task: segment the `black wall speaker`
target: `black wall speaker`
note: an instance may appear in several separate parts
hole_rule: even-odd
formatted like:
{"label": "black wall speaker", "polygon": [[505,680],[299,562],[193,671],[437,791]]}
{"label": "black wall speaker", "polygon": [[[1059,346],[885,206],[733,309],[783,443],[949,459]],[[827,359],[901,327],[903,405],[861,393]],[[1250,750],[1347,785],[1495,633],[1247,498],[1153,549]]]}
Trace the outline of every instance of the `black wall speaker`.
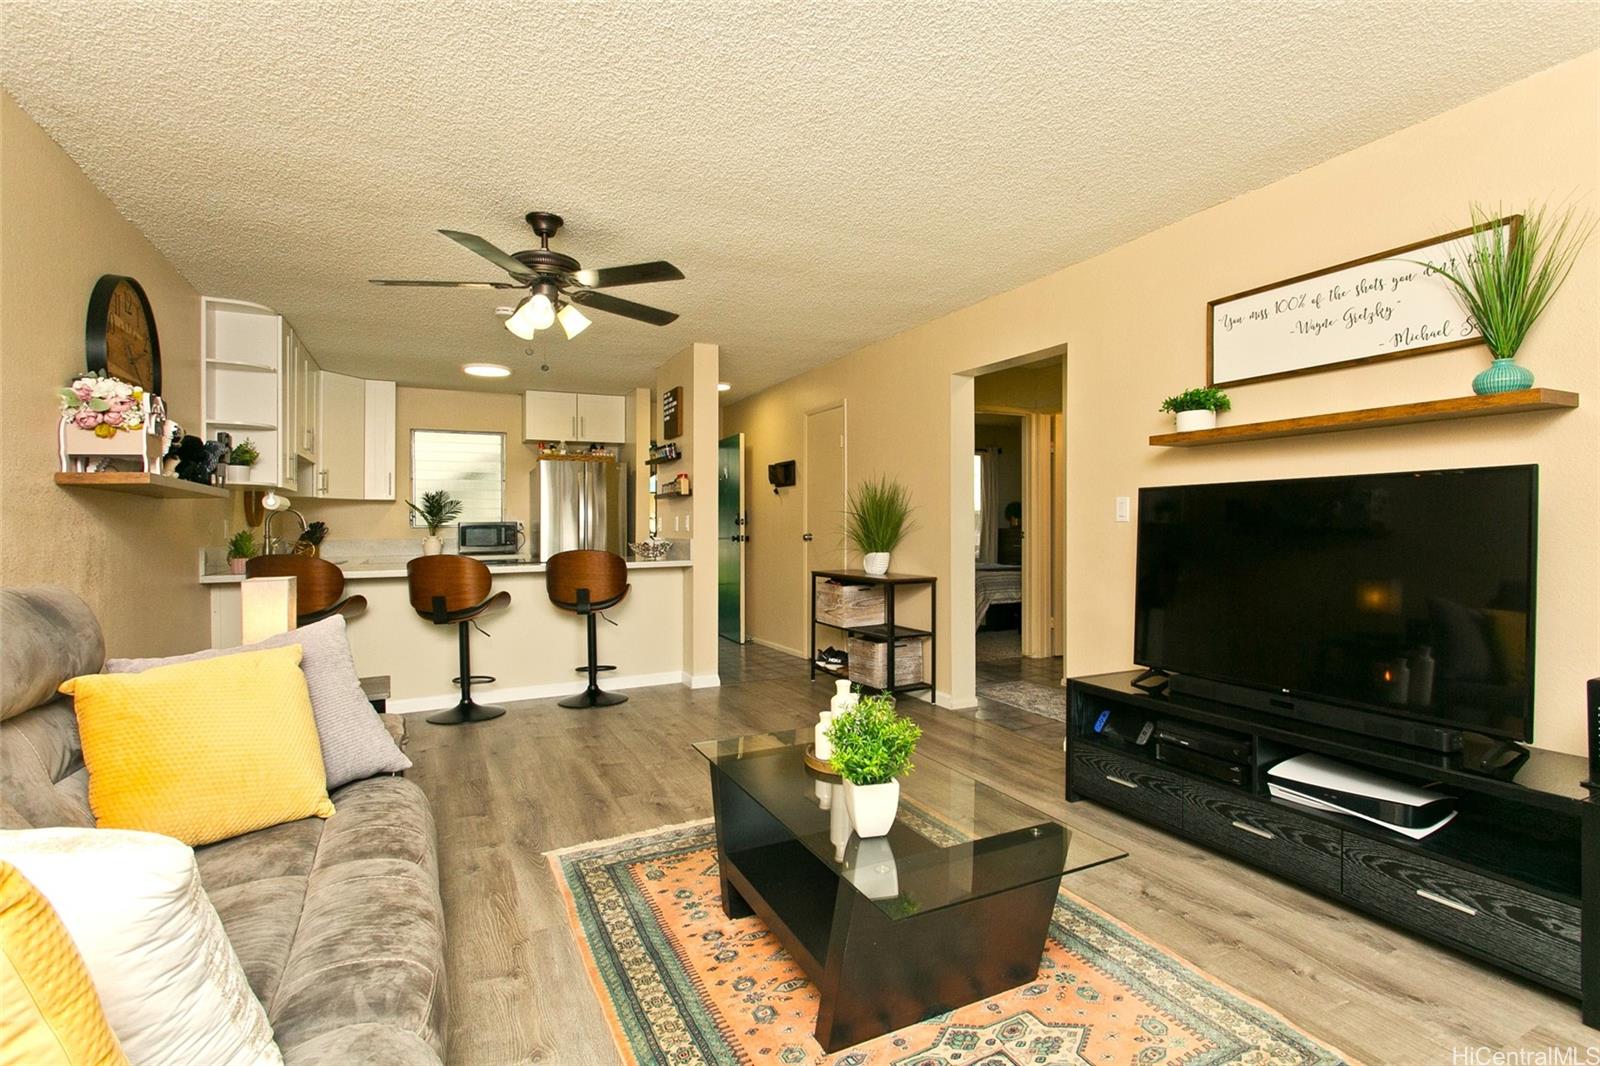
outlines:
{"label": "black wall speaker", "polygon": [[1590,788],[1600,792],[1600,677],[1587,681],[1587,710],[1589,730],[1589,779],[1587,783]]}
{"label": "black wall speaker", "polygon": [[775,463],[769,465],[768,470],[769,483],[773,486],[775,493],[777,489],[785,487],[793,487],[796,483],[796,460],[788,460]]}

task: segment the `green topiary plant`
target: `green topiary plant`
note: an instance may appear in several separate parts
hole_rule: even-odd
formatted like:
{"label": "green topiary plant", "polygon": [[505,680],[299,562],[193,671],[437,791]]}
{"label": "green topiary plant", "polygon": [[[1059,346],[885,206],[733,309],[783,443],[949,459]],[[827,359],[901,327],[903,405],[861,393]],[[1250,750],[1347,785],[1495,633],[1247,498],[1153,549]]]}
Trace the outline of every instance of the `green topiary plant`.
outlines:
{"label": "green topiary plant", "polygon": [[258,553],[252,530],[242,529],[235,533],[228,541],[227,558],[231,560],[252,558]]}
{"label": "green topiary plant", "polygon": [[260,453],[253,441],[248,438],[231,448],[227,461],[229,465],[253,466],[260,460]]}
{"label": "green topiary plant", "polygon": [[922,732],[916,723],[896,712],[894,698],[883,694],[864,695],[853,709],[835,716],[826,734],[833,747],[831,761],[834,768],[845,780],[857,786],[884,784],[912,770],[911,757]]}
{"label": "green topiary plant", "polygon": [[428,529],[430,536],[437,536],[440,528],[454,522],[459,516],[463,507],[462,502],[443,489],[423,493],[421,507],[407,499],[408,507],[417,515]]}
{"label": "green topiary plant", "polygon": [[1453,270],[1442,264],[1416,261],[1449,280],[1463,309],[1471,316],[1496,361],[1514,358],[1529,331],[1568,276],[1577,256],[1596,226],[1592,218],[1577,216],[1571,207],[1556,218],[1547,218],[1544,208],[1529,206],[1512,236],[1511,227],[1496,225],[1497,217],[1476,203],[1470,206],[1472,230],[1466,264]]}
{"label": "green topiary plant", "polygon": [[1220,413],[1231,409],[1231,400],[1225,392],[1215,387],[1192,388],[1164,400],[1160,407],[1160,411],[1175,413],[1186,411],[1208,410]]}
{"label": "green topiary plant", "polygon": [[914,526],[909,519],[913,510],[907,489],[897,481],[885,477],[860,482],[849,495],[846,511],[846,536],[863,554],[892,552]]}

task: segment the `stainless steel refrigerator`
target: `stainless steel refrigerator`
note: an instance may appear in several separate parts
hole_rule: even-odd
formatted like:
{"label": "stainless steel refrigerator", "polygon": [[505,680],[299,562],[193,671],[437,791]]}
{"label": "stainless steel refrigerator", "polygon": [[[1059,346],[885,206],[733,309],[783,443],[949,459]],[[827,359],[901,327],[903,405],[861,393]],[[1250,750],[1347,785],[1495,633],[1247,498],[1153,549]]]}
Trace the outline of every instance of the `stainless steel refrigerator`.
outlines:
{"label": "stainless steel refrigerator", "polygon": [[562,551],[580,549],[604,550],[625,556],[627,536],[627,507],[625,466],[610,458],[579,456],[540,457],[531,474],[530,498],[534,512],[531,519],[530,543],[537,546],[539,560],[547,560]]}

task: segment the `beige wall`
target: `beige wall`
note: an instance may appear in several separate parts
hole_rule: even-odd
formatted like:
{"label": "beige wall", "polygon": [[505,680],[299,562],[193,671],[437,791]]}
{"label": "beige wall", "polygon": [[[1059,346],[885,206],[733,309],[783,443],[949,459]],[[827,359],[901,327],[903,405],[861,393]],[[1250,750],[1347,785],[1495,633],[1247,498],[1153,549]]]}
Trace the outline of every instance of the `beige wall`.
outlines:
{"label": "beige wall", "polygon": [[688,541],[693,566],[684,571],[687,586],[684,594],[683,655],[685,673],[696,688],[716,683],[718,667],[717,626],[717,443],[719,435],[718,398],[719,349],[715,344],[693,343],[663,364],[657,372],[652,434],[660,440],[660,397],[673,387],[682,387],[681,434],[676,440],[683,460],[659,469],[662,480],[686,471],[690,476],[691,496],[657,499],[658,535],[664,539]]}
{"label": "beige wall", "polygon": [[494,393],[400,386],[396,391],[396,422],[395,449],[396,499],[392,501],[335,501],[296,496],[296,505],[308,519],[328,522],[330,540],[424,537],[426,530],[410,528],[406,500],[411,494],[410,433],[416,429],[498,432],[505,435],[506,478],[505,493],[505,518],[529,524],[531,520],[530,475],[537,458],[534,446],[522,442],[523,400],[521,393]]}
{"label": "beige wall", "polygon": [[195,433],[200,427],[199,295],[93,185],[63,151],[5,94],[0,94],[0,584],[47,582],[69,587],[87,599],[104,627],[109,653],[122,656],[163,655],[208,646],[208,598],[197,582],[199,547],[224,541],[229,503],[218,499],[160,500],[94,490],[58,488],[50,479],[58,467],[56,390],[85,369],[85,315],[90,292],[101,274],[122,274],[137,278],[151,301],[162,351],[164,397],[173,418]]}
{"label": "beige wall", "polygon": [[[1572,751],[1583,748],[1582,682],[1600,671],[1600,253],[1593,241],[1524,349],[1524,361],[1543,384],[1584,394],[1584,407],[1558,415],[1521,415],[1189,450],[1151,449],[1146,438],[1169,424],[1156,410],[1163,396],[1203,381],[1206,300],[1458,228],[1472,200],[1511,206],[1572,196],[1593,211],[1600,166],[1600,53],[1591,53],[1264,188],[1248,193],[1092,259],[850,354],[727,409],[724,426],[748,433],[754,466],[794,455],[804,410],[847,397],[852,480],[885,469],[909,482],[923,524],[896,555],[895,569],[931,571],[951,583],[951,452],[970,448],[971,380],[951,376],[1066,344],[1067,670],[1076,675],[1130,666],[1135,525],[1113,521],[1114,498],[1146,485],[1533,461],[1541,466],[1537,657],[1537,744]],[[1233,420],[1241,422],[1462,395],[1488,356],[1475,347],[1235,388]],[[755,635],[792,629],[804,606],[801,583],[778,582],[765,594],[771,558],[752,551],[752,619]],[[753,549],[768,535],[781,546],[793,499],[755,514]],[[940,687],[958,698],[971,693],[971,666],[952,661],[941,642]],[[971,608],[958,582],[940,600],[940,627]]]}

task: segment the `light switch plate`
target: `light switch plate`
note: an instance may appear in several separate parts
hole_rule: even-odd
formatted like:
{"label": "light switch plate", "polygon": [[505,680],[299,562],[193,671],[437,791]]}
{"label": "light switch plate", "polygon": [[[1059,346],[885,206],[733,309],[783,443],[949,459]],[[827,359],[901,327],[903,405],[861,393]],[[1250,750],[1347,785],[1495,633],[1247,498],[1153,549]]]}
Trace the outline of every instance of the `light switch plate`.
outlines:
{"label": "light switch plate", "polygon": [[1119,496],[1115,502],[1115,520],[1120,523],[1125,523],[1131,521],[1131,501],[1129,497]]}

